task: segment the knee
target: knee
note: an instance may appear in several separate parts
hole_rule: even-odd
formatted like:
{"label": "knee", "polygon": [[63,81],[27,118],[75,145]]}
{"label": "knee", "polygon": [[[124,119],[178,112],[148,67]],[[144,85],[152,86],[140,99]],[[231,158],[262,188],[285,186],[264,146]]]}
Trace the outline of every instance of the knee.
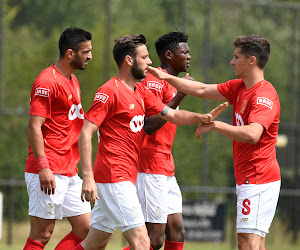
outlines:
{"label": "knee", "polygon": [[137,239],[136,246],[135,245],[133,249],[149,249],[150,247],[150,240],[148,236],[149,235],[144,235],[146,236],[142,236]]}
{"label": "knee", "polygon": [[87,235],[89,231],[89,225],[85,227],[83,227],[81,228],[80,233],[80,238],[82,239],[86,238]]}
{"label": "knee", "polygon": [[158,235],[160,236],[155,235],[157,236],[150,236],[150,240],[151,248],[152,246],[153,250],[157,250],[161,248],[163,246],[164,240],[164,235]]}
{"label": "knee", "polygon": [[185,238],[186,232],[184,227],[181,227],[178,231],[178,240],[176,241],[180,242],[183,242]]}
{"label": "knee", "polygon": [[180,242],[184,242],[185,237],[186,233],[185,228],[184,230],[183,224],[182,226],[170,229],[166,234],[166,239],[170,241]]}
{"label": "knee", "polygon": [[53,232],[53,230],[46,230],[48,231],[42,232],[40,233],[39,238],[39,242],[40,242],[45,245],[49,242],[50,239]]}

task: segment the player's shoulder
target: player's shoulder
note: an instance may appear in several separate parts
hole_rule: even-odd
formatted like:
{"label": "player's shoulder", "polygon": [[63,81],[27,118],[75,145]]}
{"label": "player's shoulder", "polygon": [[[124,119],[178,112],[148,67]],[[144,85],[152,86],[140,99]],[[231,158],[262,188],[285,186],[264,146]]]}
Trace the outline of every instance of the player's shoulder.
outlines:
{"label": "player's shoulder", "polygon": [[105,83],[96,90],[96,95],[102,94],[106,96],[111,97],[117,95],[119,95],[118,94],[120,90],[120,83],[116,77],[112,78]]}
{"label": "player's shoulder", "polygon": [[270,95],[275,96],[273,95],[277,96],[277,92],[274,86],[269,81],[265,80],[263,80],[263,81],[259,83],[259,87],[256,90],[257,94],[261,94]]}
{"label": "player's shoulder", "polygon": [[50,87],[54,85],[57,82],[56,77],[56,72],[53,66],[49,66],[49,67],[41,71],[40,73],[35,80],[34,85],[37,86],[41,85]]}
{"label": "player's shoulder", "polygon": [[115,91],[119,89],[120,82],[118,81],[117,77],[114,77],[110,79],[97,89],[100,90],[100,89],[103,90],[108,90]]}
{"label": "player's shoulder", "polygon": [[164,87],[170,84],[164,80],[161,80],[152,75],[153,74],[147,73],[147,74],[146,78],[144,78],[141,82],[147,89],[151,89],[152,90],[161,92]]}

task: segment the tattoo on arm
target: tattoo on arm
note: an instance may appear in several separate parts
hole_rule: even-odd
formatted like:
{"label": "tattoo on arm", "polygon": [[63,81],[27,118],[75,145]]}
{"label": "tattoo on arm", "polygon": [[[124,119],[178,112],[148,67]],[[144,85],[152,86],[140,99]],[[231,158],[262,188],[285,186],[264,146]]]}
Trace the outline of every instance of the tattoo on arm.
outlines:
{"label": "tattoo on arm", "polygon": [[166,116],[170,108],[167,106],[166,105],[162,111],[161,110],[161,115],[164,116]]}

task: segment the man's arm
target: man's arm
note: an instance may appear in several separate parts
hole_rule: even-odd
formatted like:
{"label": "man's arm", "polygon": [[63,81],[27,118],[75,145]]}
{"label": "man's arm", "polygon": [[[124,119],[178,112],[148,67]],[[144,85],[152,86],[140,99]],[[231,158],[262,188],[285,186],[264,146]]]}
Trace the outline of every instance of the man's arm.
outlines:
{"label": "man's arm", "polygon": [[[149,118],[146,118],[145,116],[145,122],[144,129],[146,133],[146,134],[151,135],[163,126],[167,121],[168,120],[162,119],[154,115]],[[181,92],[178,92],[174,98],[167,104],[167,106],[173,109],[177,108],[177,107],[186,95]]]}
{"label": "man's arm", "polygon": [[83,202],[85,198],[85,200],[88,201],[92,201],[93,204],[95,204],[95,199],[99,199],[97,193],[97,188],[94,179],[92,161],[92,138],[93,134],[97,131],[98,127],[94,124],[86,119],[80,133],[78,142],[79,146],[80,160],[82,171],[82,176],[83,180],[81,198]]}
{"label": "man's arm", "polygon": [[148,65],[147,71],[159,79],[164,80],[165,80],[172,85],[177,89],[182,92],[186,94],[198,97],[219,101],[226,101],[226,98],[219,92],[217,88],[217,84],[206,84],[201,82],[180,78],[166,73],[153,67],[149,66]]}
{"label": "man's arm", "polygon": [[27,130],[29,143],[36,159],[37,159],[40,170],[39,171],[40,186],[42,191],[49,195],[55,193],[56,184],[54,176],[49,166],[49,164],[45,154],[44,143],[43,136],[41,128],[44,123],[46,118],[40,116],[30,115],[29,117],[28,128]]}
{"label": "man's arm", "polygon": [[215,119],[216,119],[219,114],[228,106],[227,102],[221,104],[210,112],[210,113],[206,114],[202,114],[191,112],[184,110],[176,110],[172,109],[167,106],[166,105],[162,112],[156,115],[157,116],[161,118],[171,122],[172,123],[182,125],[188,125],[200,123],[209,123]]}
{"label": "man's arm", "polygon": [[261,124],[253,122],[248,125],[242,126],[235,126],[219,121],[214,121],[210,123],[201,124],[197,127],[196,132],[196,138],[199,139],[201,135],[201,134],[216,130],[217,131],[227,137],[235,141],[240,142],[254,144],[258,142],[264,130],[264,128]]}

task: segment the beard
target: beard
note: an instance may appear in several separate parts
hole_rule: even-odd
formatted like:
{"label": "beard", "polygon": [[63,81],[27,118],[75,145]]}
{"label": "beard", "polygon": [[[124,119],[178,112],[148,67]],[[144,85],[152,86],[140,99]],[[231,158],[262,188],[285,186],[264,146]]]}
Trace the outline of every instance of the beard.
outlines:
{"label": "beard", "polygon": [[137,59],[134,59],[134,63],[132,68],[131,71],[132,74],[134,78],[137,78],[135,79],[140,80],[146,77],[146,75],[144,71],[144,70],[141,69],[138,64],[136,60]]}
{"label": "beard", "polygon": [[81,58],[76,54],[75,53],[75,57],[74,59],[71,63],[71,65],[74,69],[78,69],[83,70],[86,68],[86,64],[83,63]]}

